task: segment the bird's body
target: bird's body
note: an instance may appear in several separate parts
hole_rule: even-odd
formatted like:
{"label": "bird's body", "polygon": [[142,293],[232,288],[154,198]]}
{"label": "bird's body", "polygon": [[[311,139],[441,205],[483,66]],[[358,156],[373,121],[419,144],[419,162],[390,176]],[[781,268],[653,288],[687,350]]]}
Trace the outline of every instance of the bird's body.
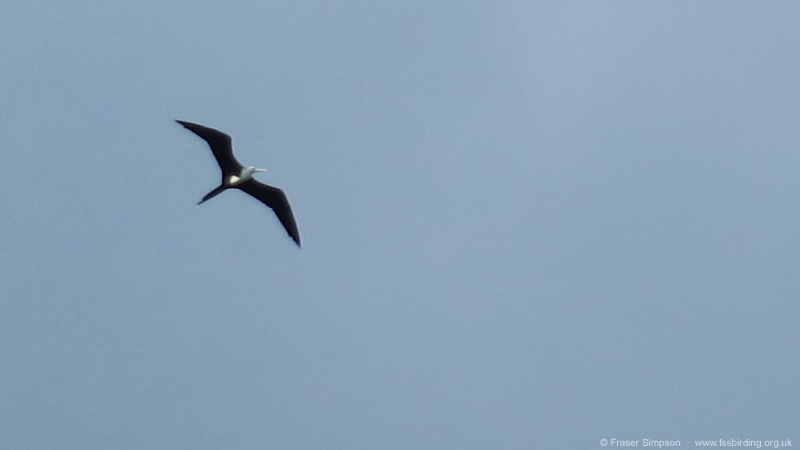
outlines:
{"label": "bird's body", "polygon": [[219,165],[222,172],[222,181],[220,185],[204,196],[199,205],[224,191],[233,188],[238,189],[252,196],[271,208],[275,213],[289,235],[299,247],[301,245],[299,232],[290,206],[283,191],[275,187],[258,182],[253,176],[256,172],[266,171],[252,166],[244,167],[234,158],[231,137],[217,130],[193,123],[177,120],[176,121],[206,141]]}

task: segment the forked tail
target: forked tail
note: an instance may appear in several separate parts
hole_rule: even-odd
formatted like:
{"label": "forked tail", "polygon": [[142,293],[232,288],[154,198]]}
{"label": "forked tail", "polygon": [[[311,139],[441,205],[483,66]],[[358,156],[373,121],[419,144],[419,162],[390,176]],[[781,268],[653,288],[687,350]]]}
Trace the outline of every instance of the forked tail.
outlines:
{"label": "forked tail", "polygon": [[197,204],[199,205],[208,200],[212,198],[222,192],[229,188],[227,187],[229,186],[221,185],[216,188],[204,196],[203,199]]}

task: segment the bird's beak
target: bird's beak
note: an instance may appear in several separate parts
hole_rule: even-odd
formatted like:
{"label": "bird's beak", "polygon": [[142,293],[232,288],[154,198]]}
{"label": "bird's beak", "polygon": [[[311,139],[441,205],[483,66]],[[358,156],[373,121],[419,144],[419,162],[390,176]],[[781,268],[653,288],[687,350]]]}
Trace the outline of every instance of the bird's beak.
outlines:
{"label": "bird's beak", "polygon": [[266,169],[257,168],[253,170],[255,171],[253,172],[266,172]]}

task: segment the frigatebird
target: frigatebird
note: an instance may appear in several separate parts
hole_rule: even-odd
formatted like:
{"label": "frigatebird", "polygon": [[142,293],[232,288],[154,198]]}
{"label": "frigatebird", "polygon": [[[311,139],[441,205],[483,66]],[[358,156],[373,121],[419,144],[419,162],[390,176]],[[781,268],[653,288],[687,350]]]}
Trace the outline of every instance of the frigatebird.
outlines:
{"label": "frigatebird", "polygon": [[198,205],[228,189],[233,188],[239,189],[257,199],[272,209],[289,235],[299,247],[301,246],[300,237],[296,223],[289,203],[285,194],[281,189],[261,183],[252,177],[254,173],[267,171],[253,166],[244,167],[234,157],[231,137],[223,132],[197,124],[179,120],[175,121],[194,133],[207,142],[220,167],[222,174],[222,181],[220,185],[204,196]]}

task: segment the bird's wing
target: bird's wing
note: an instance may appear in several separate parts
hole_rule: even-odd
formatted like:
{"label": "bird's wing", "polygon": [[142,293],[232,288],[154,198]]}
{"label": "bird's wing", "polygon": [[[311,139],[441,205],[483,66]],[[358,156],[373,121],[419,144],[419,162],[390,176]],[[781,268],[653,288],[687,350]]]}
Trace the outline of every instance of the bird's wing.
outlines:
{"label": "bird's wing", "polygon": [[234,173],[241,173],[242,167],[233,155],[232,140],[230,136],[224,133],[214,129],[186,121],[177,120],[175,121],[188,129],[206,141],[210,147],[214,156],[223,172],[223,180],[227,174]]}
{"label": "bird's wing", "polygon": [[249,194],[271,208],[272,208],[289,235],[299,247],[301,244],[299,232],[289,203],[285,194],[282,190],[259,182],[254,179],[249,179],[235,187]]}

